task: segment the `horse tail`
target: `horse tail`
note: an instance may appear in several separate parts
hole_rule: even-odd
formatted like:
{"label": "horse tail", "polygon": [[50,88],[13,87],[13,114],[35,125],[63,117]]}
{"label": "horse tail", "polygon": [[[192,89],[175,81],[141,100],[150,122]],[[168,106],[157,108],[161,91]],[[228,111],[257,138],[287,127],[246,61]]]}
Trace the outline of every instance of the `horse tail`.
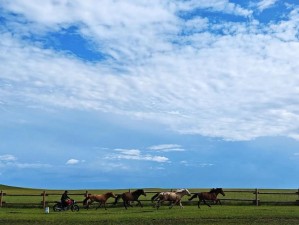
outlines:
{"label": "horse tail", "polygon": [[118,196],[117,194],[115,200],[113,204],[116,205],[117,204],[119,200],[122,196],[120,193]]}
{"label": "horse tail", "polygon": [[158,193],[154,195],[151,199],[152,203],[153,202],[155,201],[157,197],[160,193]]}
{"label": "horse tail", "polygon": [[187,199],[190,201],[200,195],[198,194],[200,193],[198,193],[194,194],[191,198]]}
{"label": "horse tail", "polygon": [[87,205],[87,201],[90,199],[88,195],[83,201],[83,204],[84,206]]}

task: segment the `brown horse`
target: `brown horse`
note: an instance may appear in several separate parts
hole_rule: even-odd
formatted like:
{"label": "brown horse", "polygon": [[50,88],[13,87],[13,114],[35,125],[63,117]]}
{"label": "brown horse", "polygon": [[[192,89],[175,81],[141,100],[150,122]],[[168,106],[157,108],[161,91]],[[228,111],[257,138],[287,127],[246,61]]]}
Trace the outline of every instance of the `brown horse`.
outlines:
{"label": "brown horse", "polygon": [[133,207],[132,206],[130,203],[132,201],[136,201],[139,203],[136,205],[140,205],[142,208],[143,206],[140,201],[139,199],[138,201],[139,196],[142,195],[146,196],[146,194],[143,189],[138,189],[138,190],[131,192],[126,192],[117,196],[115,199],[115,200],[114,204],[118,204],[117,203],[120,198],[122,198],[124,207],[127,209],[127,206]]}
{"label": "brown horse", "polygon": [[95,208],[97,209],[102,206],[102,203],[104,206],[106,211],[107,210],[106,205],[107,200],[111,197],[116,198],[116,196],[111,192],[107,192],[109,193],[98,195],[87,194],[89,195],[84,199],[83,204],[86,209],[89,209],[89,205],[93,203],[94,201],[99,202],[99,206]]}
{"label": "brown horse", "polygon": [[221,204],[220,199],[217,198],[217,196],[219,193],[225,196],[225,194],[222,188],[214,188],[209,191],[211,192],[203,192],[194,194],[189,200],[190,201],[195,198],[198,197],[199,201],[198,202],[198,208],[200,208],[200,202],[203,201],[204,203],[210,207],[212,207],[205,201],[208,200],[215,202],[216,205],[219,201],[220,206]]}
{"label": "brown horse", "polygon": [[177,191],[173,192],[163,192],[159,193],[157,197],[151,200],[158,200],[156,206],[158,210],[159,208],[164,201],[168,201],[172,204],[169,207],[170,209],[174,206],[172,205],[179,204],[181,209],[182,208],[183,208],[181,201],[181,200],[184,195],[188,195],[189,196],[191,195],[188,189],[178,189]]}

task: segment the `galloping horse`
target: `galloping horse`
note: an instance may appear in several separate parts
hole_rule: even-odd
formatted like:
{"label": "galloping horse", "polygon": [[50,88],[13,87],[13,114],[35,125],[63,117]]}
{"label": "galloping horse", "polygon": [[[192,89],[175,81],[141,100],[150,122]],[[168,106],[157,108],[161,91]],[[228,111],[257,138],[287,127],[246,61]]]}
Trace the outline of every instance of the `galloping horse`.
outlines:
{"label": "galloping horse", "polygon": [[133,207],[132,206],[130,203],[132,201],[136,201],[139,203],[136,205],[140,205],[142,208],[143,206],[140,201],[139,199],[138,201],[139,196],[142,195],[146,196],[146,194],[143,189],[137,189],[136,191],[130,192],[126,192],[117,196],[114,203],[115,205],[121,197],[122,198],[124,207],[127,209],[127,206]]}
{"label": "galloping horse", "polygon": [[152,197],[152,201],[158,200],[156,206],[158,210],[159,208],[164,201],[169,201],[171,202],[170,209],[172,208],[174,204],[179,204],[181,209],[182,208],[183,208],[181,201],[181,200],[184,195],[188,195],[189,196],[191,195],[188,189],[178,189],[177,191],[173,192],[163,192],[159,193],[157,197],[153,199]]}
{"label": "galloping horse", "polygon": [[214,188],[209,191],[211,192],[203,192],[194,194],[189,200],[190,201],[195,198],[198,197],[199,201],[198,202],[198,208],[200,208],[200,202],[202,201],[207,205],[210,207],[211,207],[206,201],[206,200],[210,200],[215,202],[216,205],[219,201],[220,205],[221,205],[220,199],[217,198],[217,196],[219,193],[225,196],[225,194],[222,188]]}
{"label": "galloping horse", "polygon": [[[98,209],[103,204],[105,208],[105,210],[107,210],[106,205],[106,201],[111,197],[116,198],[116,196],[111,192],[107,192],[109,193],[98,195],[87,194],[89,195],[84,199],[83,204],[86,209],[89,209],[89,205],[93,203],[94,201],[99,202],[99,206],[95,208]],[[89,200],[91,201],[88,201]]]}

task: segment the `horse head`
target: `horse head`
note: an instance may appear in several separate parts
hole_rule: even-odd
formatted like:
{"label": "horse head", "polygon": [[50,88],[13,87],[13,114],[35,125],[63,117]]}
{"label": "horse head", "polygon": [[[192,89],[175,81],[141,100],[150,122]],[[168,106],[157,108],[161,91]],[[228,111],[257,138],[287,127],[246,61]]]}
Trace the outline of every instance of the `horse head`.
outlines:
{"label": "horse head", "polygon": [[186,195],[191,196],[191,194],[188,189],[179,189],[175,192],[178,193],[180,193]]}
{"label": "horse head", "polygon": [[146,194],[143,189],[138,189],[139,190],[137,190],[139,194],[140,192],[140,195],[142,195],[146,196]]}
{"label": "horse head", "polygon": [[109,192],[107,193],[106,193],[108,197],[111,197],[116,198],[117,197],[113,192]]}
{"label": "horse head", "polygon": [[225,194],[222,188],[217,188],[218,192],[219,193],[223,195],[224,197],[225,195]]}
{"label": "horse head", "polygon": [[225,194],[222,188],[214,188],[210,190],[210,193],[215,193],[217,196],[219,193],[222,194],[224,197],[225,195]]}
{"label": "horse head", "polygon": [[184,189],[185,194],[189,196],[191,196],[191,194],[188,189]]}

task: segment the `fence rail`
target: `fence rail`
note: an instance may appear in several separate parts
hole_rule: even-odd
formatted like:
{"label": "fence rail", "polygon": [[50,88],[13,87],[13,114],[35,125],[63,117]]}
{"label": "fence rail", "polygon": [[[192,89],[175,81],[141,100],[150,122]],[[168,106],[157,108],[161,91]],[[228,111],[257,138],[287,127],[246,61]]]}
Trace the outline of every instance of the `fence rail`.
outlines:
{"label": "fence rail", "polygon": [[[234,202],[235,204],[239,202],[241,204],[252,204],[258,206],[264,204],[299,205],[299,189],[285,190],[284,191],[278,190],[269,190],[267,191],[263,189],[261,190],[257,189],[239,190],[223,189],[227,196],[219,196],[219,198],[223,204],[230,204]],[[56,201],[49,199],[52,195],[52,199],[56,196],[60,199],[61,193],[56,193],[44,191],[40,193],[34,194],[16,194],[2,191],[1,189],[0,194],[0,207],[10,206],[27,205],[37,206],[45,208],[47,206],[56,202]],[[82,196],[82,199],[86,197],[90,192],[86,191],[85,192],[75,193],[70,193],[69,196]],[[34,199],[30,202],[24,202],[16,201],[21,197],[33,197]],[[279,200],[271,198],[265,198],[262,196],[281,196],[283,197]],[[146,194],[153,195],[157,193],[162,190],[158,190],[160,191],[145,191]],[[194,204],[198,201],[189,202],[185,200],[183,203],[188,204]],[[151,199],[139,199],[143,202],[151,202]],[[176,189],[172,189],[170,190],[163,190],[164,191],[171,191]],[[286,196],[292,196],[290,201],[290,197],[286,198]],[[76,202],[81,203],[84,201],[77,201]],[[199,193],[197,192],[193,192],[190,194]],[[232,195],[236,195],[236,194],[240,196],[229,196]],[[246,197],[242,197],[245,193]],[[40,200],[35,200],[39,198],[40,196]],[[127,191],[131,191],[130,189]]]}

